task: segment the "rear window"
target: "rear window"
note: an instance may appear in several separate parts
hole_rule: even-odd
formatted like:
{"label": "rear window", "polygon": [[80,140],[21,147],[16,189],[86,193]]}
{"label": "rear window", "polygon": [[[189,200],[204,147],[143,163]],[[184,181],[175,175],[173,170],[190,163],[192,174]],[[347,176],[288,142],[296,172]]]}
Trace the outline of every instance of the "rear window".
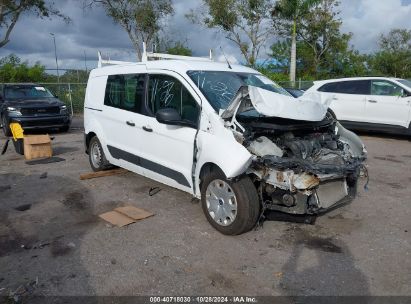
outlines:
{"label": "rear window", "polygon": [[334,82],[328,83],[322,86],[317,90],[323,92],[336,93],[348,94],[369,95],[370,93],[370,81],[368,80],[358,80],[354,81],[348,81]]}

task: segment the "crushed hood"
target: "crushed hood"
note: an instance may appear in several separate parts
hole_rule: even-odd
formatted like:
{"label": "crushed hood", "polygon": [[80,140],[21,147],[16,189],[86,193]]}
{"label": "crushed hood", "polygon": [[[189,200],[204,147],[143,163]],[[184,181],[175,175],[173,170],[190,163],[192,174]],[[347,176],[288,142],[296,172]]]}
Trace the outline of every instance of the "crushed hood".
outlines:
{"label": "crushed hood", "polygon": [[327,112],[329,106],[331,102],[331,98],[323,101],[320,93],[309,93],[297,98],[291,97],[253,86],[242,86],[227,108],[221,114],[222,119],[228,119],[237,115],[238,114],[254,109],[261,114],[270,117],[277,117],[296,120],[311,121],[319,121],[323,120]]}

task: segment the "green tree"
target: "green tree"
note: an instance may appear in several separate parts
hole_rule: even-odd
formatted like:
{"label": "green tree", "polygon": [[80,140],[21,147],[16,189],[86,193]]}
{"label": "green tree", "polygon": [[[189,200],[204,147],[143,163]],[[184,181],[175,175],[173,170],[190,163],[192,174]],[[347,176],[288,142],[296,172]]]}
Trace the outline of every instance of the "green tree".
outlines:
{"label": "green tree", "polygon": [[273,5],[271,0],[203,0],[204,7],[205,11],[196,12],[192,12],[186,16],[193,21],[204,25],[208,27],[217,29],[225,33],[227,39],[233,42],[239,49],[244,58],[247,65],[251,66],[255,66],[261,48],[265,43],[271,34],[271,20],[270,15]]}
{"label": "green tree", "polygon": [[13,54],[12,54],[0,60],[0,82],[42,82],[47,79],[47,75],[45,72],[45,67],[38,62],[30,67],[27,62],[21,62],[20,58]]}
{"label": "green tree", "polygon": [[34,14],[41,18],[48,18],[52,16],[62,17],[67,23],[71,20],[67,16],[63,15],[60,11],[54,8],[52,4],[47,3],[47,1],[43,0],[1,0],[0,3],[0,47],[5,46],[10,40],[10,36],[16,24],[20,18],[24,14]]}
{"label": "green tree", "polygon": [[393,29],[386,35],[381,34],[379,41],[379,50],[372,57],[370,61],[372,67],[375,72],[376,73],[388,76],[407,78],[411,77],[411,30],[403,29]]}
{"label": "green tree", "polygon": [[311,49],[312,57],[311,74],[316,75],[321,67],[327,59],[327,58],[333,60],[333,57],[329,55],[331,54],[335,55],[341,52],[346,52],[348,49],[348,42],[350,41],[352,34],[341,33],[340,28],[342,24],[342,21],[339,17],[339,10],[338,12],[339,1],[335,0],[323,0],[309,9],[300,21],[298,35],[299,40],[303,42]]}
{"label": "green tree", "polygon": [[289,74],[289,67],[291,44],[291,39],[284,39],[286,40],[281,40],[276,42],[270,46],[270,51],[269,56],[273,58],[274,62],[270,63],[270,67],[283,74]]}
{"label": "green tree", "polygon": [[175,55],[192,56],[192,50],[184,45],[183,43],[179,42],[175,42],[173,46],[171,46],[167,47],[166,52],[169,54]]}
{"label": "green tree", "polygon": [[60,82],[63,83],[83,83],[87,82],[89,74],[89,71],[81,70],[66,70],[64,74],[61,76],[60,77]]}
{"label": "green tree", "polygon": [[296,66],[297,32],[297,28],[299,23],[301,19],[309,10],[313,6],[321,0],[278,0],[272,12],[275,28],[281,36],[291,37],[291,41],[290,74],[290,81],[295,82],[296,76]]}
{"label": "green tree", "polygon": [[86,6],[90,7],[94,4],[101,5],[105,10],[108,15],[112,17],[114,21],[122,26],[126,31],[136,51],[138,59],[142,60],[142,52],[141,48],[143,41],[147,46],[151,46],[163,25],[162,23],[167,16],[171,15],[174,11],[171,0],[86,0]]}
{"label": "green tree", "polygon": [[[320,2],[313,5],[299,19],[297,25],[297,39],[296,48],[298,51],[298,60],[296,60],[296,68],[301,79],[313,79],[334,77],[347,76],[345,77],[363,75],[369,73],[367,66],[368,57],[352,49],[349,44],[352,34],[350,33],[342,33],[340,29],[342,24],[339,14],[339,1],[335,0],[321,0]],[[283,48],[279,42],[273,44],[271,48],[272,52],[271,56],[280,58],[280,62],[284,65],[286,52],[291,48],[291,39],[287,39]],[[278,25],[284,30],[287,23]]]}

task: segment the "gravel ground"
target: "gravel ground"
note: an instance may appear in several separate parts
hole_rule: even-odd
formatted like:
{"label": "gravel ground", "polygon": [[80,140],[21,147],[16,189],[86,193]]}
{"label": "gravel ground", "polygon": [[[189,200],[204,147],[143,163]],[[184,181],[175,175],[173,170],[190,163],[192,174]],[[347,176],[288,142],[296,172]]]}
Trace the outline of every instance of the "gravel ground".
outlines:
{"label": "gravel ground", "polygon": [[[55,155],[66,160],[61,162],[42,165],[27,165],[21,156],[16,154],[12,145],[4,156],[0,156],[0,296],[25,286],[34,295],[314,295],[411,295],[411,220],[410,198],[411,194],[411,143],[407,139],[372,136],[362,136],[370,153],[368,162],[370,177],[369,192],[360,189],[357,199],[351,204],[319,217],[314,225],[269,221],[265,222],[263,228],[235,237],[221,235],[208,224],[197,200],[193,200],[190,195],[129,172],[123,175],[80,181],[79,174],[91,171],[83,147],[83,135],[80,129],[73,129],[69,133],[56,135],[53,145]],[[154,212],[155,216],[122,228],[111,227],[98,218],[98,214],[128,204]],[[148,195],[149,188],[159,186],[162,190],[152,197]],[[0,146],[6,139],[0,136]]]}

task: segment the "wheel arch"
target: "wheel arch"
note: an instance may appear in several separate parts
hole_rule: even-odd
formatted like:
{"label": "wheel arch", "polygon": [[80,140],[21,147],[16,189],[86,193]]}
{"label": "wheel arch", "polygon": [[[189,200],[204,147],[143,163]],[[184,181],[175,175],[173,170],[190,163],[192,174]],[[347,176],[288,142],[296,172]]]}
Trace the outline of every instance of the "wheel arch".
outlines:
{"label": "wheel arch", "polygon": [[97,136],[96,133],[95,133],[91,131],[91,132],[88,133],[83,136],[85,136],[85,140],[84,142],[85,146],[85,150],[86,154],[89,154],[89,144],[91,139],[95,136]]}
{"label": "wheel arch", "polygon": [[219,171],[225,175],[224,171],[216,164],[212,162],[207,162],[203,164],[199,172],[198,181],[199,189],[201,192],[202,182],[203,180],[206,175],[215,170],[215,171]]}

